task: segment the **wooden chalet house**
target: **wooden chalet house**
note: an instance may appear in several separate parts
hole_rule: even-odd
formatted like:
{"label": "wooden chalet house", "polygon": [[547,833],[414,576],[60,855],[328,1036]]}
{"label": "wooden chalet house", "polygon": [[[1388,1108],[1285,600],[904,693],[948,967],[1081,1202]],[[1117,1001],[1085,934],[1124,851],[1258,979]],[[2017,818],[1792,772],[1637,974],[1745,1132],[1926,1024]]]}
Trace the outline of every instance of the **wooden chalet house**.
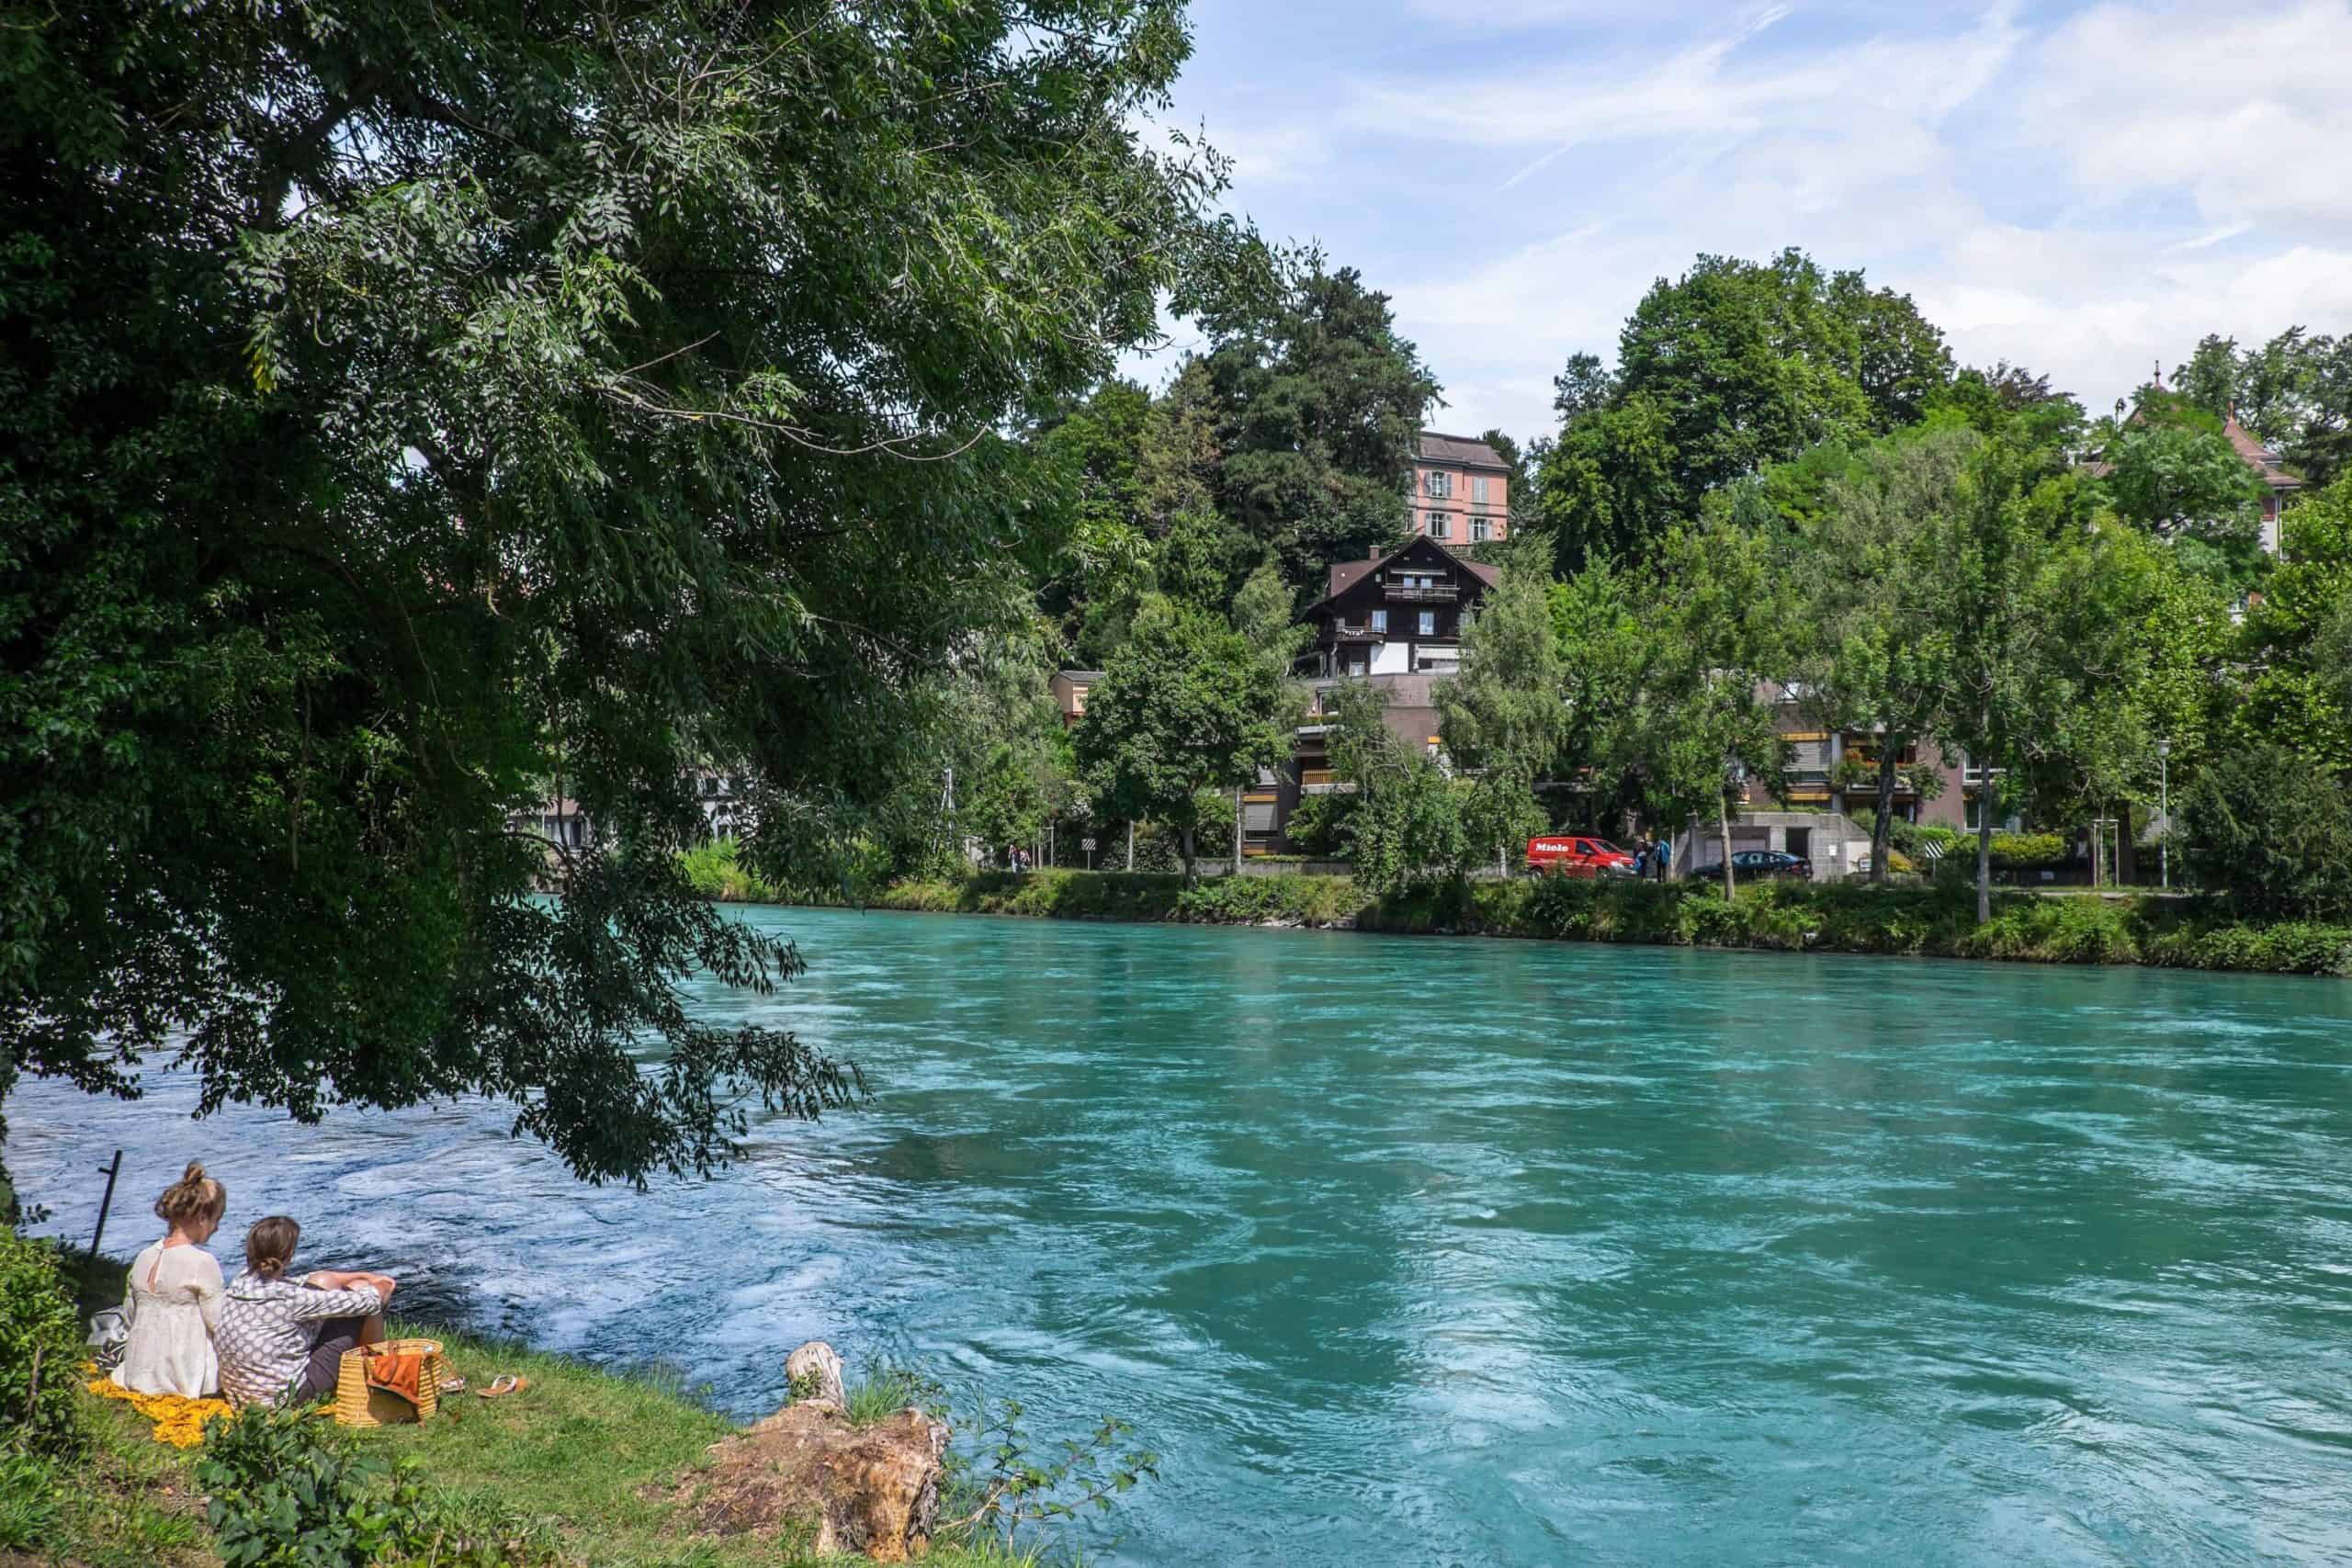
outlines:
{"label": "wooden chalet house", "polygon": [[1301,619],[1314,628],[1315,642],[1294,669],[1315,694],[1315,705],[1296,732],[1291,766],[1261,776],[1244,802],[1245,852],[1266,853],[1284,846],[1282,829],[1302,796],[1346,788],[1331,777],[1320,695],[1340,680],[1363,680],[1382,690],[1387,701],[1383,715],[1389,729],[1410,746],[1434,755],[1438,745],[1438,713],[1433,695],[1434,682],[1458,669],[1463,623],[1498,578],[1499,568],[1460,557],[1424,533],[1392,552],[1329,566],[1325,596],[1303,613]]}

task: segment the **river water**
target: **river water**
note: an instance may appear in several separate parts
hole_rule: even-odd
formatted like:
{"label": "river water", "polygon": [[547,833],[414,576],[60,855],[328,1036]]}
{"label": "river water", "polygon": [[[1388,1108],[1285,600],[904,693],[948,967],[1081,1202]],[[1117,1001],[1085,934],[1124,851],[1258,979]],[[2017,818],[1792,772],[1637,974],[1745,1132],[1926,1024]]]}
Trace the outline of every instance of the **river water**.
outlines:
{"label": "river water", "polygon": [[1046,1434],[1125,1415],[1164,1468],[1093,1542],[1120,1563],[2208,1563],[2352,1562],[2352,986],[2320,981],[1526,943],[761,909],[744,917],[796,934],[812,969],[775,998],[706,993],[712,1014],[781,1020],[866,1068],[878,1094],[865,1112],[757,1128],[748,1160],[719,1180],[633,1191],[582,1189],[481,1104],[334,1117],[314,1131],[247,1109],[191,1124],[192,1087],[165,1076],[135,1105],[27,1083],[11,1102],[8,1159],[27,1193],[85,1237],[107,1155],[127,1150],[111,1242],[124,1251],[151,1238],[145,1201],[193,1155],[228,1181],[232,1234],[272,1210],[304,1219],[308,1260],[370,1262],[404,1276],[403,1303],[611,1363],[668,1362],[745,1416],[781,1401],[783,1352],[821,1336],[856,1363],[917,1365],[963,1392],[1019,1397]]}

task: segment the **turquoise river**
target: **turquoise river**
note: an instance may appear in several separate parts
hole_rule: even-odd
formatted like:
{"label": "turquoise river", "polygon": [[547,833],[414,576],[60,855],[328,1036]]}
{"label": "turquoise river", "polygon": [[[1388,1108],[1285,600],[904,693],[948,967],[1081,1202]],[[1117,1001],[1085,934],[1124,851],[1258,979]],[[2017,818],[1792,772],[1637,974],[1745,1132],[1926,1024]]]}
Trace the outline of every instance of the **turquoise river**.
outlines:
{"label": "turquoise river", "polygon": [[811,971],[772,998],[707,991],[711,1014],[781,1020],[868,1071],[872,1106],[815,1125],[760,1124],[744,1162],[718,1180],[631,1190],[579,1187],[483,1104],[334,1116],[315,1131],[248,1109],[192,1123],[193,1087],[164,1075],[132,1105],[28,1082],[11,1101],[9,1161],[56,1231],[87,1234],[106,1156],[127,1150],[109,1243],[125,1252],[150,1238],[147,1200],[185,1158],[201,1156],[231,1188],[231,1235],[274,1209],[303,1218],[311,1259],[368,1261],[409,1277],[403,1303],[610,1363],[668,1362],[744,1416],[781,1401],[783,1352],[821,1336],[858,1364],[913,1365],[963,1392],[1019,1397],[1044,1435],[1124,1415],[1164,1470],[1089,1540],[1102,1560],[1129,1564],[2192,1564],[2352,1562],[2352,984],[2144,972],[763,909],[744,917],[796,934]]}

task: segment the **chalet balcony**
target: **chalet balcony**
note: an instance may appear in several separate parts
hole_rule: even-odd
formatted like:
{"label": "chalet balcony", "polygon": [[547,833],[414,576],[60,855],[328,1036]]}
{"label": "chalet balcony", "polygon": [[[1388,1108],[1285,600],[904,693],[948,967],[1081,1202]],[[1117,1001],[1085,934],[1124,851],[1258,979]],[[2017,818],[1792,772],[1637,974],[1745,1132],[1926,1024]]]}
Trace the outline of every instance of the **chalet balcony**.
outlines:
{"label": "chalet balcony", "polygon": [[1459,598],[1459,587],[1451,583],[1427,586],[1407,586],[1390,583],[1385,589],[1385,597],[1391,602],[1409,604],[1451,604]]}
{"label": "chalet balcony", "polygon": [[1301,794],[1311,795],[1354,792],[1354,784],[1339,780],[1331,769],[1306,769],[1301,772]]}

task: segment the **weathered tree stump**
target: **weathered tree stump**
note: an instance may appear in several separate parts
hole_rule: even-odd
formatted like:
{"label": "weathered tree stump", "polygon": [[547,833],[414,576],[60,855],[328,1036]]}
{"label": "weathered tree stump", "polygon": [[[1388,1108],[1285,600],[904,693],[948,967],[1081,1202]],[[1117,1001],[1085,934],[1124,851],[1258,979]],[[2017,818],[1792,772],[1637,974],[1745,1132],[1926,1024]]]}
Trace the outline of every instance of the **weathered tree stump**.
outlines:
{"label": "weathered tree stump", "polygon": [[814,1523],[818,1552],[862,1551],[877,1562],[900,1562],[925,1554],[937,1522],[942,1461],[950,1437],[946,1426],[910,1407],[870,1427],[855,1427],[844,1414],[839,1357],[820,1342],[800,1348],[786,1364],[797,1385],[819,1391],[712,1447],[713,1464],[684,1481],[678,1497],[695,1529],[721,1535],[774,1535]]}

